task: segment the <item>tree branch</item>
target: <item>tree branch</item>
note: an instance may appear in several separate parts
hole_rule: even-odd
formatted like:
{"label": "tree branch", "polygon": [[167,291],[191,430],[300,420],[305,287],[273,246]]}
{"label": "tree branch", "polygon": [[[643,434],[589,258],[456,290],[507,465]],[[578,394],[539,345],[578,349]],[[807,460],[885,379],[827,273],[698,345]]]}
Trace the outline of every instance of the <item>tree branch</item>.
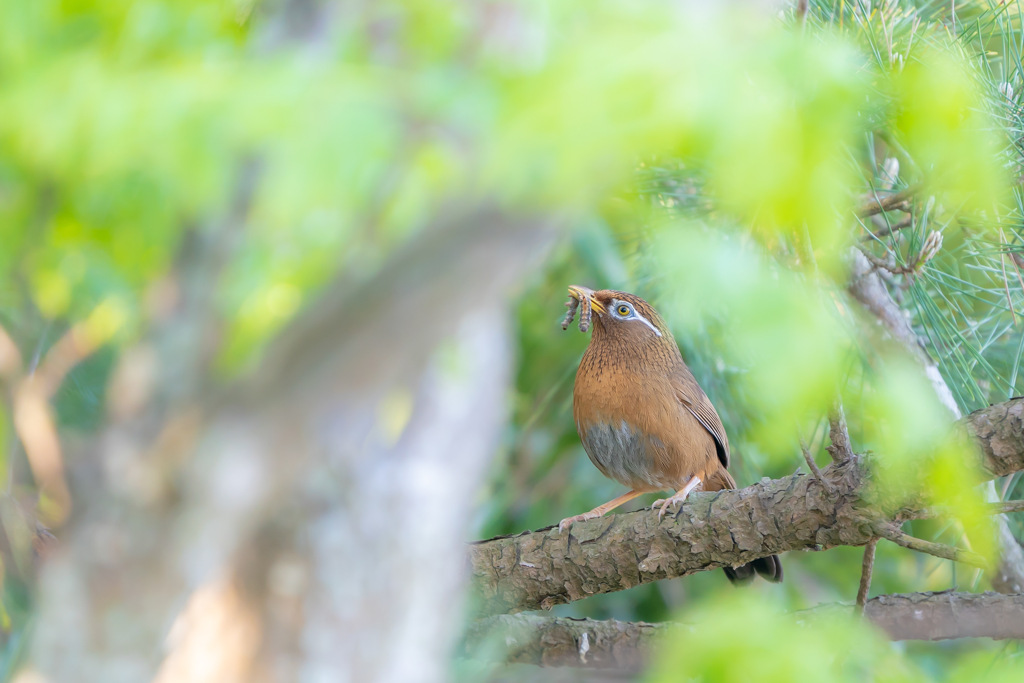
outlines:
{"label": "tree branch", "polygon": [[1024,511],[1024,500],[1013,500],[990,504],[993,513],[1004,514]]}
{"label": "tree branch", "polygon": [[972,413],[965,418],[964,422],[984,456],[983,463],[987,471],[994,477],[1004,476],[1020,470],[1024,467],[1024,398],[1018,397]]}
{"label": "tree branch", "polygon": [[462,655],[469,657],[479,657],[481,653],[487,653],[489,642],[497,642],[504,646],[491,650],[497,656],[503,657],[506,662],[551,667],[571,666],[592,669],[638,671],[644,667],[661,637],[672,628],[686,629],[691,627],[680,624],[581,619],[522,614],[518,615],[499,615],[472,622],[469,626],[462,645]]}
{"label": "tree branch", "polygon": [[831,445],[826,449],[835,462],[845,462],[853,457],[853,452],[842,404],[837,400],[829,414],[829,430]]}
{"label": "tree branch", "polygon": [[939,640],[963,638],[1019,639],[1024,637],[1024,595],[1007,595],[994,592],[978,593],[946,592],[885,595],[874,598],[867,603],[865,614],[877,626],[881,628],[894,640]]}
{"label": "tree branch", "polygon": [[899,192],[883,197],[878,197],[876,194],[868,195],[862,198],[856,210],[857,214],[862,217],[867,217],[879,213],[906,208],[910,201],[919,189],[917,186],[911,186]]}
{"label": "tree branch", "polygon": [[861,238],[861,242],[869,242],[873,240],[880,240],[897,232],[913,226],[915,221],[912,215],[894,224],[885,224],[881,221],[875,223],[877,226],[879,222],[883,223],[879,229],[868,234]]}
{"label": "tree branch", "polygon": [[868,508],[859,504],[858,490],[863,473],[856,460],[840,465],[831,465],[824,472],[837,489],[829,493],[815,477],[798,473],[775,481],[766,480],[745,489],[692,494],[675,516],[666,516],[662,521],[649,510],[612,515],[573,525],[569,532],[561,533],[555,527],[479,542],[470,546],[473,586],[483,610],[492,613],[544,609],[597,594],[622,590],[644,583],[681,576],[703,570],[744,564],[757,558],[791,550],[828,548],[840,545],[864,545],[873,534],[874,521]]}
{"label": "tree branch", "polygon": [[967,564],[984,569],[991,569],[990,563],[986,561],[984,557],[971,551],[939,543],[929,541],[911,536],[900,530],[887,525],[881,525],[878,530],[880,536],[901,546],[912,550],[937,557]]}
{"label": "tree branch", "polygon": [[[874,271],[863,253],[857,249],[850,249],[851,278],[848,287],[850,294],[878,319],[894,338],[919,360],[941,403],[947,407],[954,420],[963,417],[958,404],[936,365],[920,342],[907,317],[893,299],[878,274]],[[1001,592],[1016,593],[1024,590],[1024,552],[1005,517],[997,515],[996,520],[1001,557],[998,569],[991,574],[993,587]],[[1024,449],[1022,440],[1011,435],[1008,439],[982,439],[982,446],[991,450],[985,454],[991,459],[995,456],[994,450],[1005,449],[1010,457]],[[988,411],[980,411],[986,420],[990,418],[998,422],[1009,419],[1020,428],[1021,416],[1018,405],[1016,415],[990,415]],[[973,431],[1005,429],[985,421],[976,424],[969,418],[968,425]],[[990,482],[985,489],[988,502],[995,502],[997,497],[994,486]]]}
{"label": "tree branch", "polygon": [[[986,508],[989,514],[995,514],[999,515],[1020,512],[1024,511],[1024,500],[1012,500],[1008,501],[993,503],[986,503]],[[916,512],[913,519],[925,519],[946,516],[948,513],[947,509],[941,506],[936,506],[929,508],[924,508]]]}
{"label": "tree branch", "polygon": [[[649,510],[613,515],[574,525],[571,532],[559,533],[555,527],[473,543],[469,548],[473,585],[483,612],[496,613],[549,608],[597,594],[623,590],[641,584],[726,566],[735,566],[769,555],[794,550],[820,550],[843,545],[862,546],[878,533],[879,526],[894,521],[861,500],[865,475],[860,456],[826,468],[822,474],[835,488],[830,492],[813,476],[798,474],[776,480],[764,480],[746,489],[693,494],[676,515],[660,521]],[[1017,399],[977,412],[964,419],[977,438],[985,458],[983,465],[991,478],[1024,469],[1024,399]]]}
{"label": "tree branch", "polygon": [[832,490],[832,486],[824,477],[820,469],[816,463],[813,456],[810,451],[809,447],[805,440],[801,438],[800,443],[800,447],[804,458],[811,472],[828,490]]}
{"label": "tree branch", "polygon": [[[673,623],[658,624],[609,620],[577,619],[524,614],[492,616],[471,624],[463,645],[463,654],[473,657],[486,650],[487,642],[499,642],[507,646],[503,653],[507,662],[545,666],[563,666],[636,671],[644,667],[661,638],[672,629],[692,629],[690,625]],[[963,638],[1024,639],[1024,595],[1007,595],[991,592],[976,594],[959,592],[882,595],[866,601],[864,616],[893,640],[939,640]],[[797,612],[793,616],[810,625],[824,616],[849,615],[852,609],[850,605],[834,604]]]}
{"label": "tree branch", "polygon": [[878,538],[873,538],[866,544],[862,564],[862,574],[855,604],[858,612],[863,614],[870,588],[877,543]]}

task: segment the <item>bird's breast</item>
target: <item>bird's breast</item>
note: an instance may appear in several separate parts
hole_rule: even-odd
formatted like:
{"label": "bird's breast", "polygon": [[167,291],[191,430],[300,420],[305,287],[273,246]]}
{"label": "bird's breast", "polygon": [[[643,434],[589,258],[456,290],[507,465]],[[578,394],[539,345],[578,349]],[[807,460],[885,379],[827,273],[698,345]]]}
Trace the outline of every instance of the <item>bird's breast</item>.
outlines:
{"label": "bird's breast", "polygon": [[604,475],[632,488],[662,488],[662,483],[653,471],[654,455],[651,451],[658,444],[652,443],[651,438],[624,420],[616,422],[601,421],[577,424],[578,431],[586,451],[592,462]]}
{"label": "bird's breast", "polygon": [[600,364],[601,356],[588,354],[581,365],[574,386],[573,410],[578,432],[590,459],[603,474],[631,488],[658,490],[682,487],[692,475],[704,477],[705,471],[717,464],[714,441],[711,435],[680,402],[669,378],[662,373],[637,371],[623,364]]}

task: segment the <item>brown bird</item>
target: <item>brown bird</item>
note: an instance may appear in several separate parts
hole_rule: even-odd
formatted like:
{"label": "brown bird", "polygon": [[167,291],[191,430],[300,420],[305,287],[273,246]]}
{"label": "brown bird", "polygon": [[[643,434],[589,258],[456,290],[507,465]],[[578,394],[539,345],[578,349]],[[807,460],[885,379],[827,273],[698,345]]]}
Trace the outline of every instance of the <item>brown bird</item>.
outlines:
{"label": "brown bird", "polygon": [[[582,305],[581,329],[585,331],[590,322],[590,312],[595,313],[591,340],[576,374],[573,398],[573,411],[579,436],[591,461],[605,475],[629,487],[630,491],[590,511],[560,521],[559,530],[564,530],[574,523],[596,518],[642,494],[666,490],[676,491],[670,498],[657,500],[652,506],[662,517],[669,508],[682,503],[691,491],[701,486],[706,492],[737,488],[728,470],[730,455],[728,439],[717,412],[683,360],[674,339],[663,319],[646,301],[632,294],[611,290],[594,291],[586,287],[570,286],[570,311],[562,327],[569,325],[577,305]],[[755,572],[771,581],[782,581],[783,572],[779,558],[775,554],[736,568],[724,568],[731,582],[742,582],[752,578]]]}

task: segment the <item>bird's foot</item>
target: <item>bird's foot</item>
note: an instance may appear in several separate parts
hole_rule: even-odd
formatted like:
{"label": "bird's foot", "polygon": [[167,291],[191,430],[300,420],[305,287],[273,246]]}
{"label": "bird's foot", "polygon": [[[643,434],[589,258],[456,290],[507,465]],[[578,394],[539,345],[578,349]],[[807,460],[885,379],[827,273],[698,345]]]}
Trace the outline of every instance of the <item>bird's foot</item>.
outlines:
{"label": "bird's foot", "polygon": [[658,510],[660,521],[670,508],[674,508],[681,505],[687,498],[691,491],[701,484],[700,478],[693,476],[685,486],[669,498],[656,500],[652,505],[652,510]]}
{"label": "bird's foot", "polygon": [[558,527],[560,532],[563,532],[570,528],[575,522],[581,522],[600,517],[602,514],[595,511],[590,511],[560,520]]}
{"label": "bird's foot", "polygon": [[676,494],[666,499],[657,499],[652,505],[652,510],[657,510],[658,512],[659,520],[663,518],[667,511],[671,508],[675,508],[683,503],[688,495],[688,493],[683,495]]}

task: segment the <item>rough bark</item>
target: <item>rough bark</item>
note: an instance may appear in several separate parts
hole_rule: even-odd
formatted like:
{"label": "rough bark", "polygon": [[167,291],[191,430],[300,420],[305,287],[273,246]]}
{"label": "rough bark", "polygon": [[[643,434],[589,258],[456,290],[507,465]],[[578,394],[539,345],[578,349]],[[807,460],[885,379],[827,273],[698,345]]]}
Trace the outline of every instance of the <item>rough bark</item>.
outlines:
{"label": "rough bark", "polygon": [[549,608],[600,593],[619,591],[641,584],[719,567],[737,566],[760,557],[798,549],[823,549],[841,545],[862,545],[872,537],[870,511],[859,503],[858,493],[863,474],[856,459],[845,464],[831,466],[823,472],[836,490],[829,493],[816,477],[798,474],[777,480],[766,480],[744,489],[692,495],[676,515],[660,518],[648,510],[608,516],[575,525],[563,534],[556,527],[474,543],[470,548],[474,585],[484,612],[495,613]]}
{"label": "rough bark", "polygon": [[[969,429],[984,452],[986,465],[995,476],[1003,476],[1021,469],[1020,464],[1024,459],[1024,441],[1020,438],[1024,425],[1024,400],[1014,399],[971,414],[965,421]],[[991,575],[992,586],[1002,593],[1024,593],[1024,549],[1014,535],[1004,516],[998,515],[996,519],[1002,553],[1000,562]],[[996,500],[994,488],[990,485],[988,491],[988,501]]]}
{"label": "rough bark", "polygon": [[[490,643],[499,644],[494,650],[508,662],[549,667],[567,666],[593,669],[638,671],[644,668],[662,637],[670,630],[694,628],[688,624],[632,622],[554,617],[527,614],[491,616],[473,623],[467,632],[461,652],[471,657],[487,651]],[[879,596],[867,601],[864,613],[867,619],[886,632],[892,640],[938,640],[962,638],[1024,639],[1024,595],[1006,595],[998,593],[928,592]],[[795,613],[794,617],[811,626],[823,616],[853,616],[855,607],[847,605],[826,605]]]}
{"label": "rough bark", "polygon": [[887,632],[892,640],[937,640],[963,638],[1024,639],[1024,595],[1006,595],[994,592],[977,594],[949,592],[900,595],[881,595],[867,602],[866,614],[871,621]]}
{"label": "rough bark", "polygon": [[493,651],[510,663],[552,667],[570,666],[601,670],[622,670],[637,671],[644,668],[658,642],[669,628],[689,628],[685,625],[609,620],[580,619],[524,614],[514,615],[498,615],[477,621],[469,626],[462,648],[462,655],[472,657],[487,651],[491,643],[497,644]]}
{"label": "rough bark", "polygon": [[988,472],[995,477],[1008,475],[1024,468],[1024,398],[1018,397],[972,413],[965,418],[964,422],[983,454],[983,463]]}
{"label": "rough bark", "polygon": [[[613,515],[573,525],[571,532],[560,533],[555,527],[477,542],[469,546],[474,588],[482,613],[498,613],[549,608],[597,594],[622,590],[641,584],[724,566],[736,566],[760,557],[796,550],[821,550],[841,545],[863,545],[894,521],[912,517],[916,510],[906,507],[888,513],[863,501],[865,474],[860,457],[826,468],[823,474],[834,490],[830,491],[814,476],[796,474],[777,480],[765,480],[744,489],[692,495],[676,516],[661,520],[648,510]],[[1016,399],[973,414],[967,420],[981,445],[985,469],[992,477],[1024,469],[1024,399]]]}

